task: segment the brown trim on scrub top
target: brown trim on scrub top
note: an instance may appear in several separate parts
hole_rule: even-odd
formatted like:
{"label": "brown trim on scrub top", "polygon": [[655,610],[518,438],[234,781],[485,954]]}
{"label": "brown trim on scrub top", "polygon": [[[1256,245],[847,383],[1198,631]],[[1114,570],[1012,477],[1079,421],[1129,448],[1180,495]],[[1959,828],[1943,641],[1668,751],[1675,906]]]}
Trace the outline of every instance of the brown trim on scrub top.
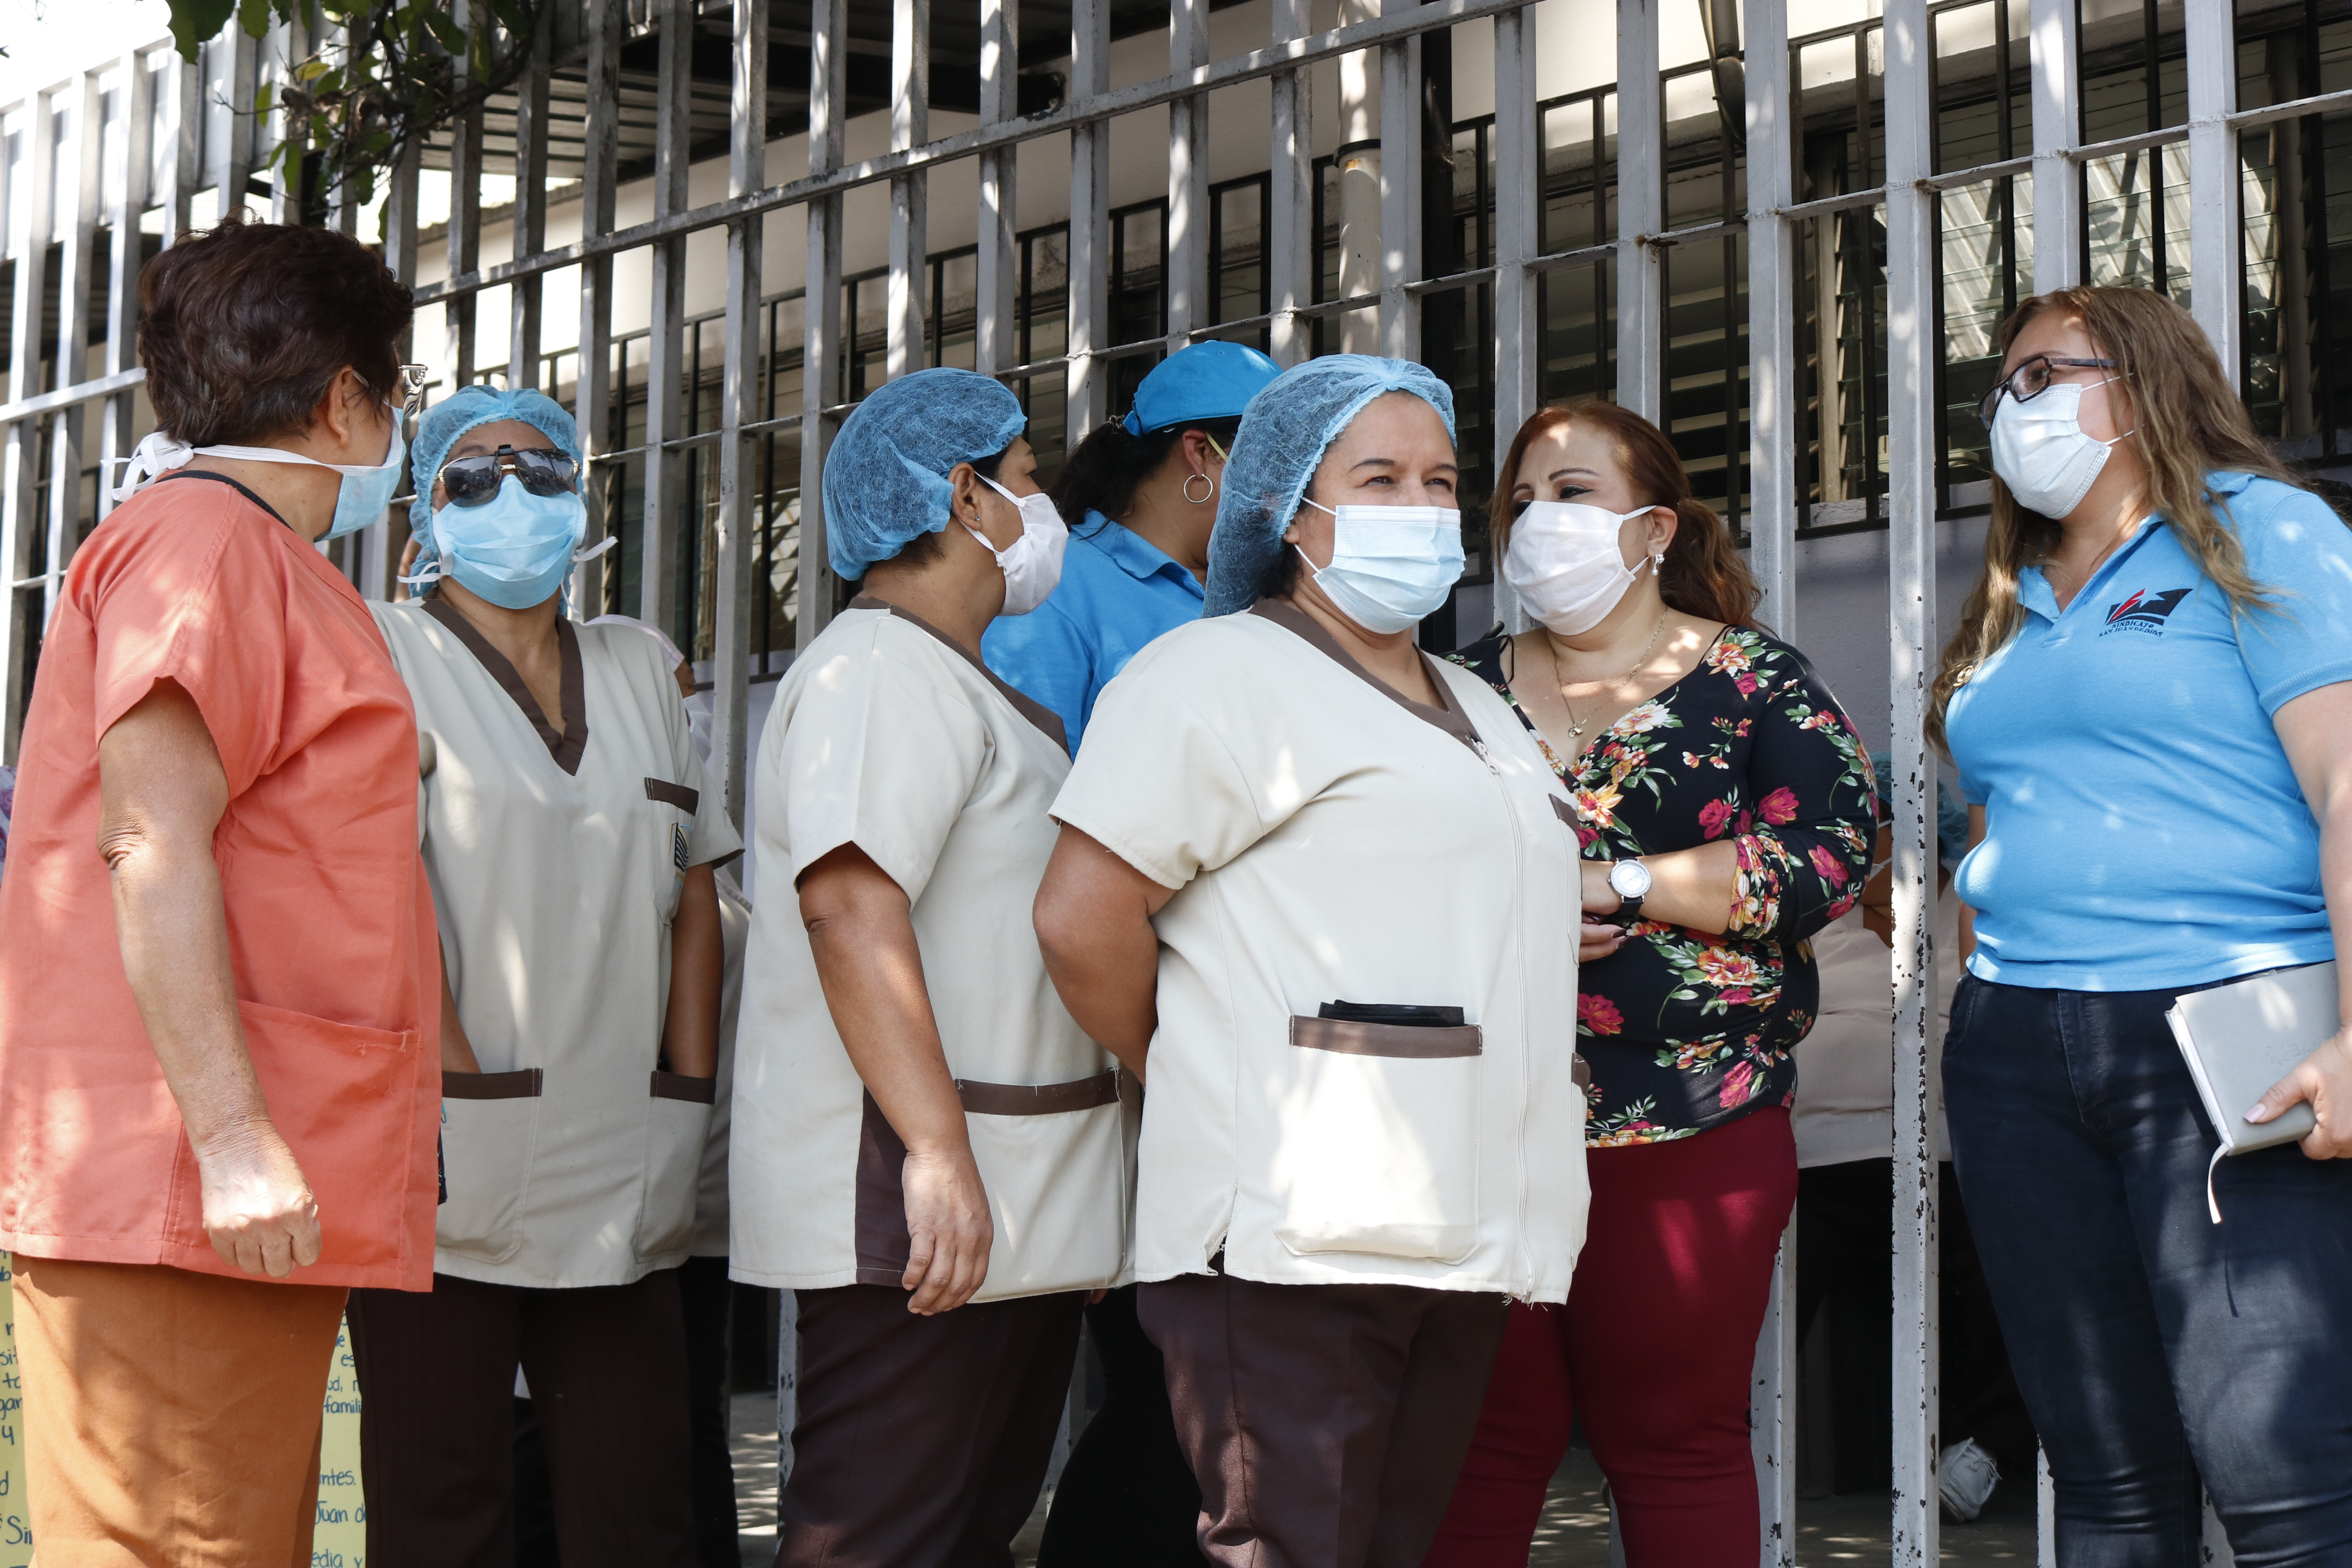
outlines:
{"label": "brown trim on scrub top", "polygon": [[963,1108],[966,1113],[1002,1116],[1045,1115],[1084,1110],[1118,1103],[1119,1096],[1118,1073],[1114,1069],[1083,1079],[1044,1085],[1013,1085],[954,1079]]}
{"label": "brown trim on scrub top", "polygon": [[543,1068],[533,1068],[499,1072],[467,1072],[444,1068],[441,1077],[441,1096],[448,1100],[487,1100],[541,1097],[543,1087]]}
{"label": "brown trim on scrub top", "polygon": [[905,620],[935,638],[977,669],[1020,714],[1067,752],[1066,731],[1058,715],[1003,680],[980,659],[937,627],[911,613],[869,595],[859,595],[849,603],[848,608],[881,611]]}
{"label": "brown trim on scrub top", "polygon": [[698,813],[699,792],[694,788],[648,775],[643,781],[646,797],[652,801],[675,806],[691,816]]}
{"label": "brown trim on scrub top", "polygon": [[588,739],[583,665],[576,631],[568,618],[558,616],[555,624],[561,656],[561,706],[563,727],[560,732],[546,722],[544,713],[509,660],[444,598],[437,594],[425,600],[425,611],[455,634],[516,704],[549,749],[554,761],[567,774],[576,774]]}
{"label": "brown trim on scrub top", "polygon": [[1350,1055],[1394,1058],[1432,1059],[1471,1058],[1482,1055],[1483,1037],[1479,1026],[1415,1026],[1375,1023],[1296,1015],[1289,1019],[1288,1040],[1293,1047]]}
{"label": "brown trim on scrub top", "polygon": [[716,1078],[696,1078],[657,1068],[652,1071],[648,1097],[709,1105],[715,1104]]}
{"label": "brown trim on scrub top", "polygon": [[1423,650],[1417,649],[1431,684],[1444,706],[1436,709],[1410,699],[1368,671],[1318,623],[1290,604],[1259,598],[1247,613],[1261,616],[1295,634],[1417,718],[1451,735],[1476,752],[1484,746],[1477,731],[1455,702],[1433,659]]}

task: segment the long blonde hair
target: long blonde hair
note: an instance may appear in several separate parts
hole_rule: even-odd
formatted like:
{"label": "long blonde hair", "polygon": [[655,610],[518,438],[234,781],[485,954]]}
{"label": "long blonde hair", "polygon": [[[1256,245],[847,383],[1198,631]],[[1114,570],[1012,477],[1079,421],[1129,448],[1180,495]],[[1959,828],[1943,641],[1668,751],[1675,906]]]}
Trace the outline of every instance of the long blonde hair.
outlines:
{"label": "long blonde hair", "polygon": [[[2126,436],[2146,467],[2147,508],[2166,519],[2201,570],[2230,599],[2233,615],[2270,607],[2273,591],[2248,575],[2241,544],[2210,503],[2205,479],[2213,471],[2245,472],[2301,485],[2258,438],[2246,410],[2209,342],[2189,313],[2165,295],[2139,288],[2077,287],[2029,298],[2001,325],[1999,339],[2002,356],[2028,324],[2049,310],[2080,318],[2098,356],[2117,362],[2112,375],[2127,383],[2136,428]],[[2024,614],[2016,595],[2020,572],[2047,560],[2063,537],[2059,521],[2024,510],[1997,476],[1991,482],[1991,508],[1983,570],[1961,608],[1958,627],[1946,645],[1930,699],[1929,737],[1943,750],[1945,711],[1954,692],[2017,631]]]}

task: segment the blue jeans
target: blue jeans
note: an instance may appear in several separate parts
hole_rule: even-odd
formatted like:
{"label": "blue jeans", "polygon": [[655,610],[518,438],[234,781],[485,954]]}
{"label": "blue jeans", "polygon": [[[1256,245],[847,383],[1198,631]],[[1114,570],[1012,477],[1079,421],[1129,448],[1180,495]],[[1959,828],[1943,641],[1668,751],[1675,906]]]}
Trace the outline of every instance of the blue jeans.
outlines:
{"label": "blue jeans", "polygon": [[1945,1093],[1957,1173],[2016,1376],[2046,1448],[2056,1489],[2058,1560],[2063,1568],[2186,1568],[2200,1562],[2200,1476],[2244,1568],[2352,1563],[2352,1161],[2311,1162],[2294,1144],[2224,1160],[2215,1178],[2224,1225],[2210,1223],[2203,1187],[2214,1138],[2164,1016],[2178,991],[2088,994],[1996,984],[1969,976],[1957,992],[1944,1060]]}

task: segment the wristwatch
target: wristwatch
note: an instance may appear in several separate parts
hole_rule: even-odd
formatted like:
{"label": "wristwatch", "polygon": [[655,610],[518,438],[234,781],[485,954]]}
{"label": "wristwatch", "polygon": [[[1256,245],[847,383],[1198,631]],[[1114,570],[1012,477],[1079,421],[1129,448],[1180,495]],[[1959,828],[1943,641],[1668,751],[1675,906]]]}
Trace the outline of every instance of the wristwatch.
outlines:
{"label": "wristwatch", "polygon": [[1620,895],[1621,904],[1612,918],[1617,923],[1629,927],[1638,921],[1643,902],[1654,882],[1650,868],[1638,860],[1628,859],[1613,862],[1607,878],[1610,888]]}

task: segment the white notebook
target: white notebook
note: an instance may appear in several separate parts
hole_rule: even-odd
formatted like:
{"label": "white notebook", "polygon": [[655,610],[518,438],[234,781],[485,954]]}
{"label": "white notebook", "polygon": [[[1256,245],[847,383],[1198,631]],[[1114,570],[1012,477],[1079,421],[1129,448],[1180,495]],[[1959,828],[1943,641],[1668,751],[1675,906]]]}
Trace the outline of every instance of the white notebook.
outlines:
{"label": "white notebook", "polygon": [[2212,1170],[2223,1157],[2297,1141],[2311,1131],[2316,1122],[2309,1102],[2300,1102],[2269,1122],[2247,1122],[2245,1111],[2339,1028],[2336,963],[2328,962],[2263,973],[2178,997],[2167,1016],[2206,1110],[2221,1142],[2209,1165],[2208,1201],[2213,1223],[2221,1221],[2212,1188]]}

